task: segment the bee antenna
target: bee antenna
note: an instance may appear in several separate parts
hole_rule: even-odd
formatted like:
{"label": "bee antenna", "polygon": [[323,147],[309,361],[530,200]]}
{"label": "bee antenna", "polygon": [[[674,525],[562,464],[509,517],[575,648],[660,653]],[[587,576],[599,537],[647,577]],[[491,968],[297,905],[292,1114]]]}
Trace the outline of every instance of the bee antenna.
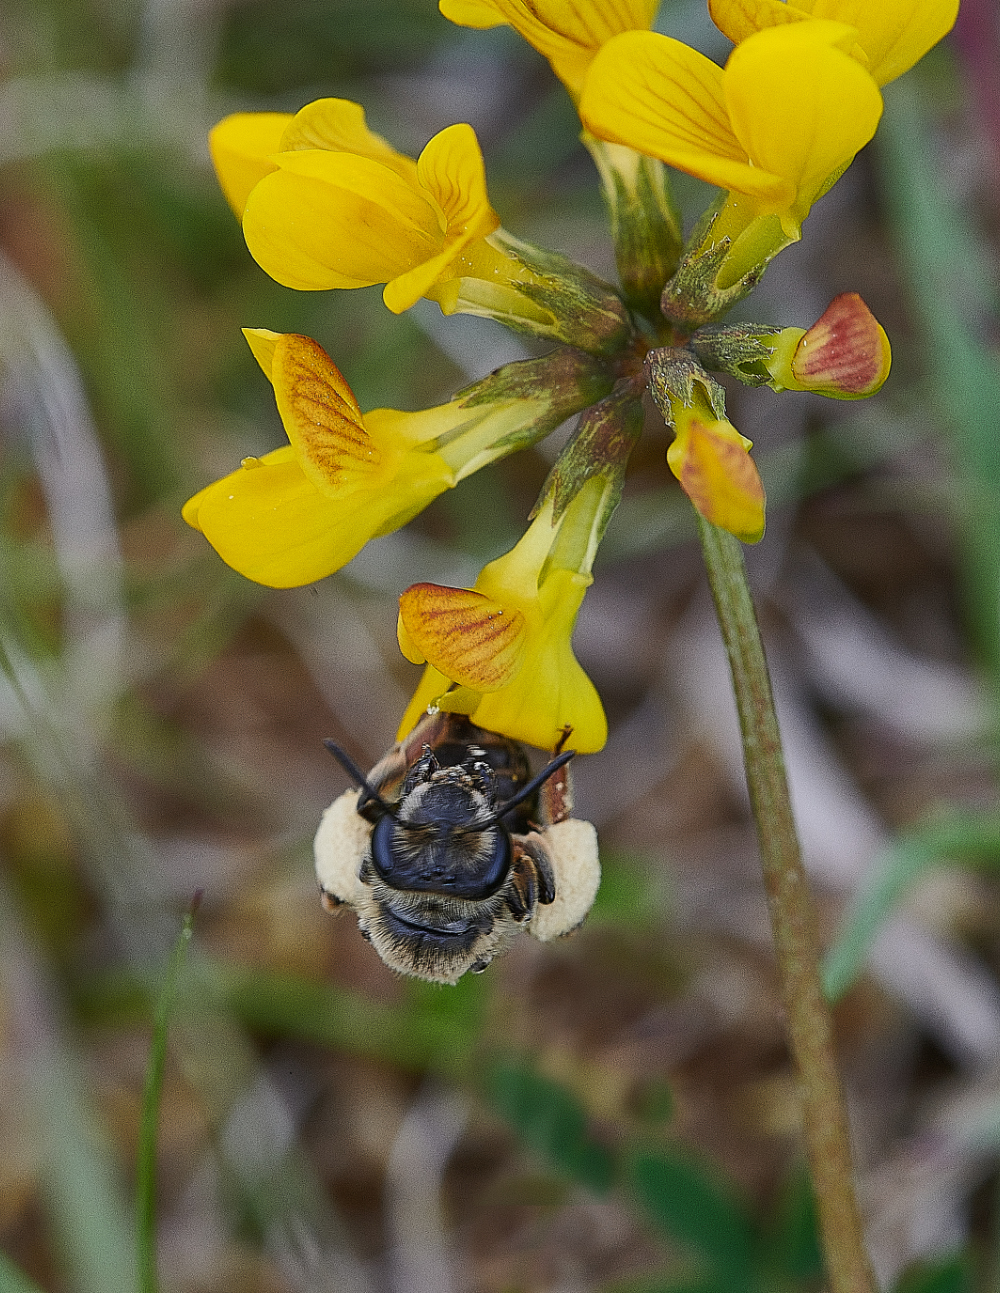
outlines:
{"label": "bee antenna", "polygon": [[498,808],[490,818],[472,829],[478,831],[488,829],[500,822],[503,817],[535,792],[556,772],[573,758],[577,751],[569,750],[562,753],[548,764],[544,769],[509,800]]}
{"label": "bee antenna", "polygon": [[370,784],[365,775],[349,755],[331,739],[324,739],[323,744],[360,788],[388,814],[395,817],[396,813],[395,806],[388,803]]}

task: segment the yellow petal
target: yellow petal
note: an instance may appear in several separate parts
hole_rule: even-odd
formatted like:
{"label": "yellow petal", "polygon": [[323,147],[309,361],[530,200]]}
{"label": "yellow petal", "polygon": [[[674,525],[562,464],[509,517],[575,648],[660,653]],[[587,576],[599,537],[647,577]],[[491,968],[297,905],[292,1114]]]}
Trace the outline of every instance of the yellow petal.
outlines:
{"label": "yellow petal", "polygon": [[449,233],[466,237],[484,237],[499,227],[500,220],[489,204],[482,153],[474,130],[468,124],[456,124],[441,131],[430,140],[422,152],[417,164],[419,182],[435,199],[443,211]]}
{"label": "yellow petal", "polygon": [[250,347],[255,358],[267,377],[271,381],[275,345],[282,335],[267,329],[257,329],[243,328],[242,332]]}
{"label": "yellow petal", "polygon": [[357,511],[320,492],[305,475],[290,445],[259,458],[245,460],[247,465],[211,485],[192,498],[183,511],[185,521],[202,532],[226,563],[251,580],[273,587],[292,587],[311,583],[334,572],[355,556],[369,536],[359,522]]}
{"label": "yellow petal", "polygon": [[650,32],[629,32],[610,41],[597,55],[588,74],[579,108],[583,124],[596,136],[623,144],[726,189],[756,196],[779,209],[793,199],[794,191],[780,174],[758,164],[750,165],[748,154],[730,125],[722,70],[698,52],[676,40]]}
{"label": "yellow petal", "polygon": [[732,533],[744,542],[755,543],[763,536],[765,521],[765,495],[756,467],[748,452],[744,438],[729,424],[689,412],[677,418],[677,435],[667,452],[668,464],[697,510],[710,522]]}
{"label": "yellow petal", "polygon": [[399,152],[385,139],[367,127],[363,106],[352,101],[338,98],[326,98],[309,103],[291,119],[281,138],[280,151],[321,150],[350,153],[377,161],[394,171],[411,185],[416,179],[416,164],[413,159]]}
{"label": "yellow petal", "polygon": [[252,255],[270,276],[286,286],[302,289],[351,288],[387,282],[438,254],[444,241],[440,218],[431,199],[383,165],[368,158],[316,150],[279,154],[280,170],[261,181],[250,196],[244,215],[244,234]]}
{"label": "yellow petal", "polygon": [[452,681],[482,692],[494,691],[510,682],[520,669],[524,655],[527,631],[524,617],[519,611],[502,605],[476,591],[423,583],[411,586],[400,596],[400,617],[412,645]]}
{"label": "yellow petal", "polygon": [[375,479],[382,465],[383,455],[367,431],[353,393],[337,367],[321,347],[309,338],[293,334],[283,334],[275,342],[271,374],[278,409],[287,434],[305,473],[320,490],[333,495]]}
{"label": "yellow petal", "polygon": [[734,44],[738,44],[756,32],[765,28],[809,19],[810,15],[801,3],[797,6],[780,0],[708,0],[709,12],[713,22]]}
{"label": "yellow petal", "polygon": [[238,217],[242,216],[249,195],[258,182],[276,169],[269,156],[279,150],[282,134],[292,119],[291,113],[239,113],[228,116],[214,127],[209,133],[209,147],[218,180],[230,205]]}
{"label": "yellow petal", "polygon": [[[768,29],[746,40],[735,49],[726,66],[724,78],[725,99],[734,132],[754,165],[784,178],[794,186],[795,196],[786,233],[793,234],[831,176],[847,165],[859,149],[872,138],[882,112],[882,97],[868,72],[833,42],[852,38],[851,30],[838,24],[813,21]],[[781,212],[782,207],[761,205],[761,214]]]}
{"label": "yellow petal", "polygon": [[405,458],[398,476],[372,489],[355,489],[335,497],[318,489],[304,471],[293,446],[286,446],[262,457],[245,459],[243,467],[197,493],[183,509],[184,519],[205,536],[225,562],[248,578],[272,587],[292,587],[311,583],[332,573],[351,560],[370,539],[397,529],[455,481],[452,473],[436,454],[411,454]]}
{"label": "yellow petal", "polygon": [[438,701],[452,685],[450,680],[428,663],[417,687],[401,719],[396,736],[397,741],[402,739],[409,733],[431,705]]}
{"label": "yellow petal", "polygon": [[909,69],[953,27],[958,11],[958,0],[857,0],[798,0],[798,5],[818,19],[832,19],[858,28],[858,41],[867,59],[868,69],[879,85],[885,85]]}
{"label": "yellow petal", "polygon": [[547,59],[574,97],[578,98],[587,68],[595,52],[614,36],[628,30],[650,28],[657,9],[659,0],[589,0],[585,5],[568,0],[440,0],[439,7],[444,16],[461,25],[483,28],[506,22]]}
{"label": "yellow petal", "polygon": [[473,714],[473,721],[482,726],[544,749],[554,749],[567,727],[572,729],[568,746],[586,754],[601,749],[607,738],[607,720],[597,691],[572,652],[571,638],[574,622],[591,577],[560,570],[549,575],[545,582],[550,601],[549,614],[541,626],[531,626],[523,665],[509,686],[483,696]]}

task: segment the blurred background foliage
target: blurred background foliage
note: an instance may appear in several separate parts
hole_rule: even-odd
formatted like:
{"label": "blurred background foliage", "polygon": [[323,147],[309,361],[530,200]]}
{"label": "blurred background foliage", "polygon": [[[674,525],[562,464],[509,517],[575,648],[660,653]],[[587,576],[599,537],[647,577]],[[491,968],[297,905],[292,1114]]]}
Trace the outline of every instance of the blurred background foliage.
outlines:
{"label": "blurred background foliage", "polygon": [[[332,353],[365,406],[423,407],[526,350],[498,328],[423,306],[395,319],[377,292],[295,294],[274,284],[252,263],[207,163],[206,129],[230,109],[293,110],[324,94],[363,101],[372,126],[412,153],[451,121],[471,120],[484,143],[493,202],[509,229],[612,274],[604,217],[571,107],[542,60],[505,30],[477,34],[448,25],[430,0],[6,0],[0,30],[0,1292],[110,1293],[139,1287],[134,1196],[153,1177],[161,1288],[186,1293],[323,1290],[345,1293],[745,1293],[823,1288],[732,704],[685,502],[664,468],[665,432],[652,416],[576,633],[578,653],[604,694],[613,726],[608,749],[577,767],[578,811],[600,827],[606,880],[586,929],[556,948],[523,940],[483,976],[443,990],[392,978],[346,917],[331,922],[318,905],[309,847],[321,810],[345,785],[320,743],[332,736],[368,767],[387,749],[416,674],[395,648],[395,597],[416,578],[463,584],[518,535],[555,450],[548,445],[481,473],[317,588],[275,593],[241,581],[179,520],[181,502],[208,481],[283,441],[270,390],[238,331],[244,325],[311,334]],[[799,820],[819,899],[873,1256],[883,1283],[905,1293],[1000,1291],[1000,821],[996,810],[1000,555],[997,262],[1000,114],[997,15],[989,0],[965,0],[958,33],[889,93],[880,137],[808,219],[805,239],[773,265],[745,316],[807,327],[838,291],[859,290],[890,332],[896,364],[884,393],[866,406],[733,390],[729,413],[756,446],[770,499],[768,536],[749,556],[779,694]],[[162,1077],[142,1107],[156,1004],[182,915],[197,889],[204,895],[186,960],[178,972]],[[700,0],[663,0],[659,28],[725,58]],[[677,188],[690,219],[708,195],[683,177]],[[156,1164],[149,1130],[160,1094]]]}

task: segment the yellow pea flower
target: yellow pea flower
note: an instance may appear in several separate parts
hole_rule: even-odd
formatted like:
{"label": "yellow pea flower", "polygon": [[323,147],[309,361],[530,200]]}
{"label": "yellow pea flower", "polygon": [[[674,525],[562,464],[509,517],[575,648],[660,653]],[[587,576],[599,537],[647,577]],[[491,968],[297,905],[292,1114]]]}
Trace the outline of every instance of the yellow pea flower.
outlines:
{"label": "yellow pea flower", "polygon": [[757,469],[750,455],[752,443],[725,419],[717,418],[700,386],[695,386],[692,404],[687,405],[676,399],[672,400],[675,438],[667,452],[668,465],[696,509],[709,521],[747,543],[757,543],[763,536],[765,525],[765,494]]}
{"label": "yellow pea flower", "polygon": [[456,481],[455,471],[442,457],[415,440],[407,415],[385,409],[363,416],[345,379],[324,351],[308,337],[246,329],[249,345],[271,381],[290,444],[258,458],[245,458],[240,469],[200,491],[183,507],[184,520],[203,533],[225,562],[248,578],[273,587],[290,587],[311,583],[342,567],[371,538],[398,528]]}
{"label": "yellow pea flower", "polygon": [[210,142],[221,185],[241,219],[248,248],[265,271],[283,285],[306,290],[361,287],[385,282],[384,300],[394,312],[404,311],[450,276],[459,255],[497,229],[500,223],[488,200],[482,155],[472,127],[462,124],[449,127],[432,138],[417,161],[397,152],[384,139],[367,128],[362,107],[343,99],[317,100],[286,121],[275,146],[281,116],[276,114],[241,114],[223,121],[213,132]]}
{"label": "yellow pea flower", "polygon": [[508,24],[529,44],[546,58],[575,101],[579,99],[586,71],[598,49],[614,36],[628,30],[649,30],[655,16],[660,0],[592,0],[582,5],[571,0],[439,0],[439,9],[444,16],[456,24],[479,29]]}
{"label": "yellow pea flower", "polygon": [[444,314],[464,312],[497,319],[514,329],[597,353],[613,352],[629,342],[633,328],[621,300],[607,284],[563,256],[534,249],[503,230],[488,198],[482,154],[473,129],[465,124],[452,125],[432,138],[416,161],[400,153],[367,127],[361,106],[343,99],[324,99],[306,106],[298,114],[237,114],[222,121],[210,134],[210,148],[221,186],[242,224],[249,251],[266,272],[283,285],[302,290],[349,289],[384,283],[383,300],[397,314],[424,297],[436,300]]}
{"label": "yellow pea flower", "polygon": [[303,336],[252,329],[244,330],[254,355],[273,384],[278,410],[291,443],[259,458],[245,458],[240,469],[203,489],[185,504],[183,518],[203,534],[226,562],[248,578],[276,588],[309,584],[340,569],[371,539],[401,527],[443,491],[490,462],[537,441],[578,410],[606,393],[611,381],[600,363],[571,350],[507,365],[459,393],[448,403],[415,413],[379,408],[363,415],[344,377],[318,344]]}
{"label": "yellow pea flower", "polygon": [[836,21],[854,27],[856,43],[850,52],[859,59],[880,86],[887,84],[907,71],[952,28],[957,16],[959,0],[799,0],[785,4],[784,0],[709,0],[710,15],[721,31],[737,44],[764,28],[816,19]]}
{"label": "yellow pea flower", "polygon": [[667,452],[667,463],[695,507],[705,519],[749,544],[761,540],[765,526],[765,494],[757,469],[750,455],[752,444],[725,417],[724,391],[686,350],[666,348],[649,352],[646,362],[650,393],[667,426],[673,430],[675,437]]}
{"label": "yellow pea flower", "polygon": [[801,225],[814,202],[827,190],[874,133],[882,111],[882,97],[872,78],[848,52],[855,30],[840,23],[815,21],[770,28],[749,37],[734,49],[724,69],[683,43],[652,32],[629,32],[614,38],[597,54],[588,73],[580,106],[581,119],[593,135],[632,147],[728,191],[728,200],[709,232],[712,244],[728,237],[732,243],[729,268],[720,281],[732,282],[800,235]]}
{"label": "yellow pea flower", "polygon": [[468,714],[478,726],[545,749],[553,749],[570,727],[569,746],[586,754],[601,749],[607,738],[607,723],[597,691],[573,654],[571,638],[580,605],[592,579],[590,569],[596,544],[590,538],[602,512],[603,485],[590,481],[553,525],[554,505],[550,497],[515,548],[483,569],[471,591],[430,584],[414,584],[400,599],[399,639],[402,652],[414,663],[429,663],[399,727],[399,740],[409,732],[429,706]]}

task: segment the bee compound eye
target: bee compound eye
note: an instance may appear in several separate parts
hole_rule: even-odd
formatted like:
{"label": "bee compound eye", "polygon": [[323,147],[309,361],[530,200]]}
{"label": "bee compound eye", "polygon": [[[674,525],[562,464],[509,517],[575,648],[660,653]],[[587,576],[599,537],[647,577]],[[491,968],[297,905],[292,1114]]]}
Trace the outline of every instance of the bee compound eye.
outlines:
{"label": "bee compound eye", "polygon": [[375,825],[371,839],[371,855],[373,864],[378,874],[384,879],[388,880],[395,868],[395,863],[393,855],[393,831],[395,824],[394,818],[388,814],[384,814]]}

